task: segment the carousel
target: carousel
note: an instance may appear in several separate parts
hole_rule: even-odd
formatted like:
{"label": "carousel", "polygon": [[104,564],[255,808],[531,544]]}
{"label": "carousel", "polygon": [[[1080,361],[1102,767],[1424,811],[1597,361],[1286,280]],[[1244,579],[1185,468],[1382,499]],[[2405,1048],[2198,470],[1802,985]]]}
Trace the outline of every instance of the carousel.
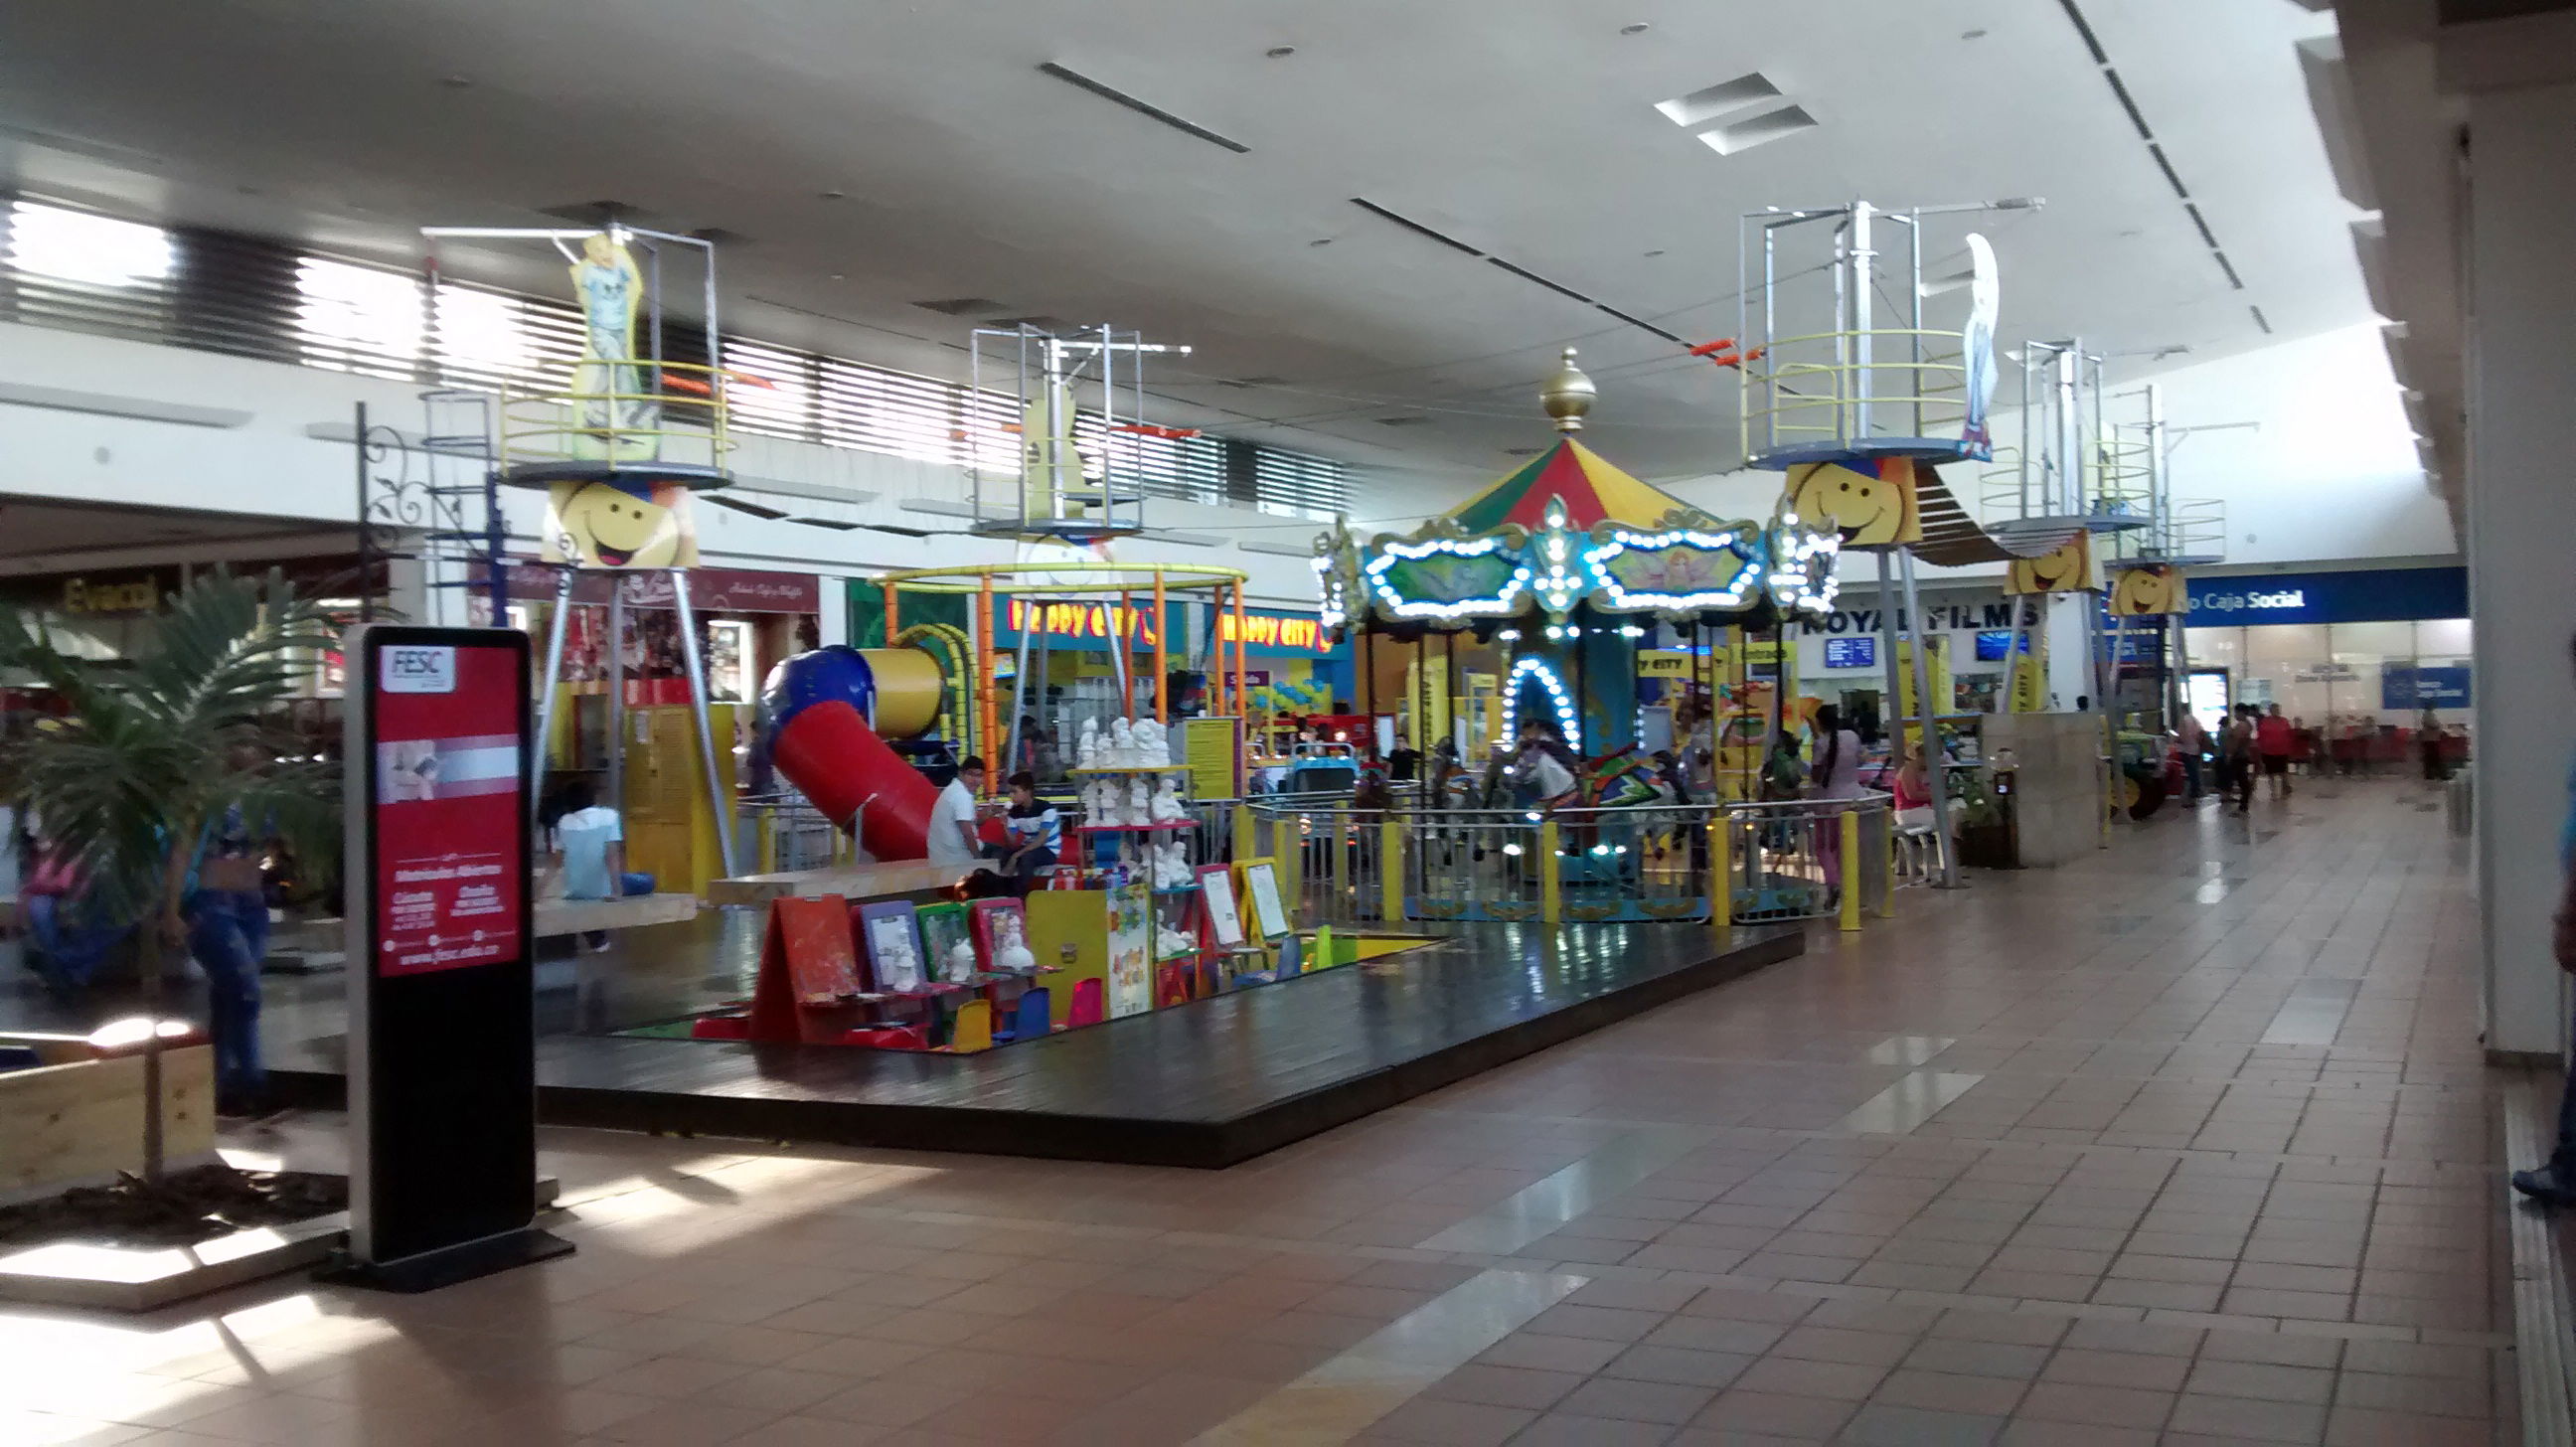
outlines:
{"label": "carousel", "polygon": [[[1461,639],[1493,659],[1499,671],[1499,715],[1467,739],[1453,710],[1421,706],[1412,711],[1419,732],[1469,751],[1498,744],[1502,754],[1532,726],[1581,758],[1592,799],[1643,752],[1667,744],[1643,735],[1645,692],[1708,704],[1742,692],[1742,669],[1727,683],[1727,660],[1745,660],[1744,637],[1832,611],[1839,536],[1800,518],[1784,498],[1768,522],[1718,519],[1614,466],[1576,438],[1597,393],[1568,350],[1540,397],[1561,436],[1552,448],[1411,534],[1356,539],[1345,521],[1317,542],[1314,559],[1325,626],[1354,635],[1364,677],[1374,676],[1373,652],[1380,643],[1416,650],[1417,674],[1448,678],[1440,695],[1454,705]],[[1650,680],[1639,665],[1650,653],[1659,666]]]}

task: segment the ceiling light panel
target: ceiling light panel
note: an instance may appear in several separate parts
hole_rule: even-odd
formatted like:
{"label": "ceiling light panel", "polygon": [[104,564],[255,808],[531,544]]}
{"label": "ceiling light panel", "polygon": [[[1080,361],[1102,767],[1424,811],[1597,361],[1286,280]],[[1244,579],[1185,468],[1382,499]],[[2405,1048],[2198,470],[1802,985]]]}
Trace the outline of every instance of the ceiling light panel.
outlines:
{"label": "ceiling light panel", "polygon": [[1816,127],[1819,123],[1799,105],[1790,104],[1735,123],[1725,124],[1700,133],[1699,139],[1721,155],[1732,156]]}
{"label": "ceiling light panel", "polygon": [[1657,103],[1655,108],[1675,124],[1685,129],[1696,130],[1736,112],[1781,98],[1784,92],[1757,71],[1696,91],[1687,95]]}

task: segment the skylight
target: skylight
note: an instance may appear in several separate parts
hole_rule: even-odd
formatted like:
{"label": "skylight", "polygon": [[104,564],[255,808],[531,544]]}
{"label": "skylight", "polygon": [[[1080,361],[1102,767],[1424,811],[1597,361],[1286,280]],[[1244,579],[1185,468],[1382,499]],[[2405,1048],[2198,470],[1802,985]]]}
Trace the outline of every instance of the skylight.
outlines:
{"label": "skylight", "polygon": [[11,259],[17,269],[51,278],[99,286],[141,286],[167,280],[174,268],[174,250],[168,233],[154,226],[18,200],[10,205],[9,232]]}

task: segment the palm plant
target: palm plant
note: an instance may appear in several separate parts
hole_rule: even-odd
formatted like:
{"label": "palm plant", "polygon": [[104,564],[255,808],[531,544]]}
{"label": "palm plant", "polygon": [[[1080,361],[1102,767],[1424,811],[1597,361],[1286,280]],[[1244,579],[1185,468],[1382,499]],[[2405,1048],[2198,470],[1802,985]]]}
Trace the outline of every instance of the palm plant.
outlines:
{"label": "palm plant", "polygon": [[[298,599],[276,571],[262,582],[217,569],[172,594],[141,655],[124,664],[74,659],[57,648],[38,619],[0,605],[0,668],[23,670],[59,696],[68,709],[0,750],[0,794],[17,798],[41,821],[45,838],[82,877],[86,905],[94,919],[139,925],[145,1014],[157,1020],[162,976],[157,922],[177,905],[199,839],[234,808],[257,832],[283,840],[308,871],[328,872],[337,866],[340,843],[336,769],[304,758],[276,715],[321,650],[338,647],[337,628],[311,600]],[[145,1042],[145,1169],[157,1181],[162,1168],[159,1035]],[[269,762],[245,769],[245,756]]]}

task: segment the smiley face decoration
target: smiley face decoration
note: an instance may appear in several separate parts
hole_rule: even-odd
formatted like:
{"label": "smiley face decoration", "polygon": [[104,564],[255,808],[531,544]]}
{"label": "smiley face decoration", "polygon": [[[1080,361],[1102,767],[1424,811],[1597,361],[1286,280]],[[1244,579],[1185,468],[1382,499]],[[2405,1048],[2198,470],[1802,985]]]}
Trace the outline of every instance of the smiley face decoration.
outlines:
{"label": "smiley face decoration", "polygon": [[2184,585],[2178,571],[2170,565],[2157,564],[2131,567],[2119,571],[2112,586],[2109,610],[2113,616],[2132,617],[2171,615],[2184,611]]}
{"label": "smiley face decoration", "polygon": [[544,561],[588,568],[647,569],[695,566],[697,547],[685,489],[668,483],[558,481],[551,486],[542,553]]}
{"label": "smiley face decoration", "polygon": [[2034,558],[2018,559],[2009,564],[2005,591],[2009,596],[2100,589],[2101,585],[2090,544],[2090,533],[2080,532],[2057,549]]}
{"label": "smiley face decoration", "polygon": [[1917,544],[1922,538],[1913,460],[1906,457],[1889,457],[1870,460],[1803,463],[1788,468],[1788,508],[1806,523],[1837,532],[1843,548],[1879,548]]}

